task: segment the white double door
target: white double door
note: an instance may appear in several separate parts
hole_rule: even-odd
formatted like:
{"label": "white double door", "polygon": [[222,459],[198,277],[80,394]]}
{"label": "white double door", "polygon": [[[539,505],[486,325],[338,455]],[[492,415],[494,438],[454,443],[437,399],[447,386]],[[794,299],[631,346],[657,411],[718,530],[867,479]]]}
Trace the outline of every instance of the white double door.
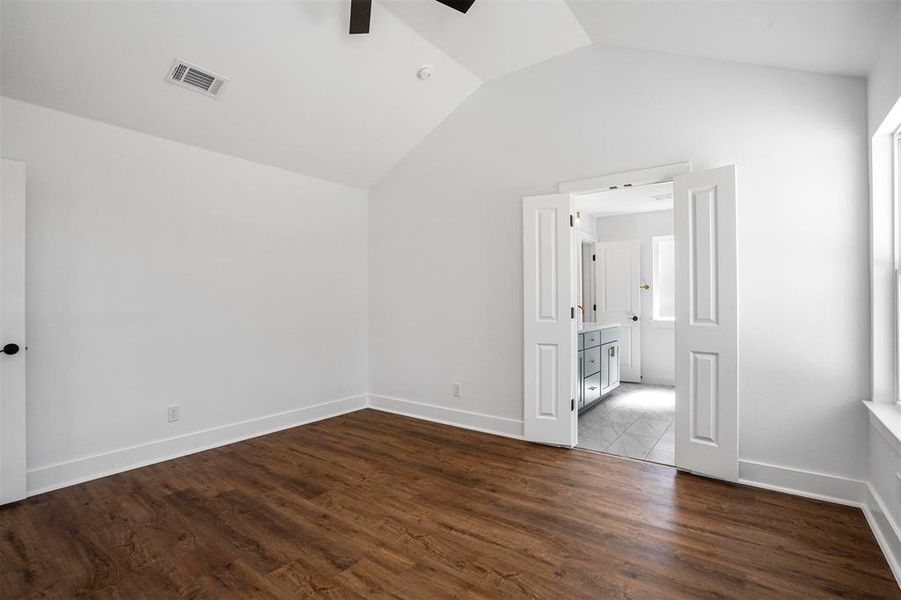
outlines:
{"label": "white double door", "polygon": [[595,244],[597,319],[598,323],[618,323],[620,327],[619,340],[620,370],[620,381],[640,383],[641,379],[641,344],[640,245],[638,240],[616,242],[604,242]]}
{"label": "white double door", "polygon": [[[674,177],[674,201],[676,276],[676,466],[684,470],[733,481],[738,479],[738,348],[737,223],[735,167],[731,166]],[[553,445],[574,446],[577,441],[577,379],[575,257],[578,250],[573,225],[573,197],[568,193],[523,198],[524,347],[524,439]],[[622,282],[616,293],[610,291],[609,307],[619,309],[640,307],[630,299],[639,292],[637,275],[632,286],[632,250],[610,248],[610,278]],[[615,318],[616,323],[632,320]]]}

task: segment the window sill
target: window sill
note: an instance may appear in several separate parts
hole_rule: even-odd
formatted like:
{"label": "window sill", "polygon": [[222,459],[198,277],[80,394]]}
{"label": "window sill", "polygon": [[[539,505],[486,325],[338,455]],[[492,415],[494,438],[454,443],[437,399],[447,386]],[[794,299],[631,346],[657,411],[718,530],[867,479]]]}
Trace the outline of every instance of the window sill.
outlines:
{"label": "window sill", "polygon": [[863,403],[869,411],[871,425],[880,433],[899,455],[901,455],[901,406],[895,403],[887,403],[883,402],[875,403],[871,401],[864,401]]}

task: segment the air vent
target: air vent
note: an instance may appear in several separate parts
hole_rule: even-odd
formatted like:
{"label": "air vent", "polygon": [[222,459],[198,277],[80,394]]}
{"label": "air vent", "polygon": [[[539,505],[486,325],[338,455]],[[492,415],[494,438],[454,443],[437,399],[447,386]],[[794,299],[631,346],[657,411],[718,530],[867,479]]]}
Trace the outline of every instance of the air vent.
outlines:
{"label": "air vent", "polygon": [[201,68],[187,61],[176,59],[167,77],[167,81],[208,96],[215,98],[220,94],[227,80],[209,70]]}

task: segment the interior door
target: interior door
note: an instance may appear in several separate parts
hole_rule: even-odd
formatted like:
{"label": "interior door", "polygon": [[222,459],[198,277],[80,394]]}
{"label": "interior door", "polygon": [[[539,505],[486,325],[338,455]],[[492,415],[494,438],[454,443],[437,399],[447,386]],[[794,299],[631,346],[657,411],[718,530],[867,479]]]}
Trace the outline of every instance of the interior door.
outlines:
{"label": "interior door", "polygon": [[736,173],[734,165],[675,177],[674,186],[676,305],[676,430],[675,461],[678,468],[734,482],[738,477],[738,333]]}
{"label": "interior door", "polygon": [[0,198],[0,347],[4,348],[0,356],[0,504],[23,499],[26,494],[26,449],[25,360],[24,351],[17,352],[10,344],[16,344],[24,350],[25,318],[24,290],[25,254],[25,163],[3,158],[0,176],[2,187]]}
{"label": "interior door", "polygon": [[640,291],[640,245],[638,240],[616,242],[604,242],[596,244],[597,322],[602,323],[620,323],[619,354],[620,379],[624,381],[640,383],[641,379],[641,331],[640,324],[641,314]]}
{"label": "interior door", "polygon": [[577,378],[576,321],[575,317],[576,295],[575,258],[577,250],[573,226],[573,199],[569,193],[526,197],[523,201],[524,277],[524,435],[526,440],[556,445],[575,446],[577,438],[577,426],[575,406]]}

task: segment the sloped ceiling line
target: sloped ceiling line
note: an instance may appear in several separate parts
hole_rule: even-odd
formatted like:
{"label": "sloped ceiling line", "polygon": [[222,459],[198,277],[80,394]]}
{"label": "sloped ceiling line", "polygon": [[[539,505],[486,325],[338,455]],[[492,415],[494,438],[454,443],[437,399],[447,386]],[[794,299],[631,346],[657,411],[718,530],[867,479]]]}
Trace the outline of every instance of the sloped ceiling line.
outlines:
{"label": "sloped ceiling line", "polygon": [[[24,101],[215,151],[368,190],[481,86],[534,64],[597,44],[843,75],[866,76],[900,0],[768,1],[477,0],[466,15],[447,9],[433,0],[376,0],[384,10],[372,10],[372,34],[348,36],[349,1],[330,0],[205,2],[84,2],[80,0],[4,0],[0,5],[0,93]],[[216,101],[163,82],[175,56],[207,66],[231,80],[225,91]],[[424,64],[432,65],[435,75],[425,83],[415,76]]]}

